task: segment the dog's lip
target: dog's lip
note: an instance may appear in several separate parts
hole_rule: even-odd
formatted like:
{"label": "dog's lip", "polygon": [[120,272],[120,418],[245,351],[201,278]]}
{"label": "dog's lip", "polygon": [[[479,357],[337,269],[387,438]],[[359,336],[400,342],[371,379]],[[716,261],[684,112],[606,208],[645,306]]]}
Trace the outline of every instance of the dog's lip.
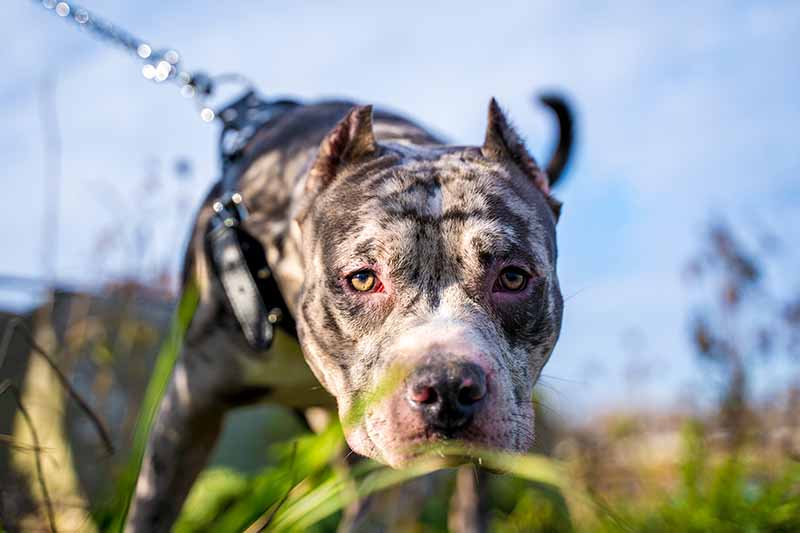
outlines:
{"label": "dog's lip", "polygon": [[495,451],[511,450],[513,446],[506,447],[488,443],[483,439],[443,438],[432,431],[431,437],[420,437],[404,440],[401,447],[392,454],[394,459],[393,464],[407,465],[416,461],[434,458],[443,462],[443,467],[457,466],[462,464],[473,463],[477,465],[482,465],[482,456],[483,452],[494,450]]}
{"label": "dog's lip", "polygon": [[[472,448],[485,442],[485,435],[479,430],[476,431],[475,427],[469,426],[450,430],[434,427],[430,427],[426,426],[421,428],[413,433],[404,437],[401,442],[404,447],[411,448],[416,448],[429,446],[435,449],[438,446],[461,446],[466,449]],[[421,450],[424,453],[428,450]]]}

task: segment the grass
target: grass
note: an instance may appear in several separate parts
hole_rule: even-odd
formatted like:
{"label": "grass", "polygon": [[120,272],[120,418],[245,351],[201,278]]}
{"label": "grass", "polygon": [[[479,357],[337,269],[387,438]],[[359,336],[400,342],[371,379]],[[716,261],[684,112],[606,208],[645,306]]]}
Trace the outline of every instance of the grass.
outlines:
{"label": "grass", "polygon": [[[233,532],[261,528],[267,520],[271,531],[333,531],[342,511],[355,501],[452,465],[452,458],[463,458],[464,450],[454,446],[441,447],[433,457],[425,457],[407,469],[394,470],[371,461],[364,461],[352,468],[337,468],[337,460],[345,446],[340,424],[335,423],[321,435],[308,435],[274,448],[271,453],[283,457],[277,467],[271,467],[249,479],[224,468],[206,471],[193,490],[175,530],[179,532],[204,531]],[[486,467],[505,470],[520,478],[551,486],[557,494],[556,484],[563,478],[556,461],[536,456],[513,456],[486,451],[480,453],[481,461]]]}
{"label": "grass", "polygon": [[[570,474],[568,466],[541,456],[519,456],[489,452],[480,453],[484,467],[504,471],[488,479],[492,532],[572,531],[701,532],[800,532],[800,464],[786,458],[771,476],[762,464],[743,453],[715,454],[708,449],[697,425],[689,423],[683,433],[683,456],[676,466],[677,486],[656,496],[630,500],[609,495],[594,494],[579,488],[580,482]],[[285,457],[278,465],[250,478],[222,469],[207,471],[192,492],[176,529],[180,533],[209,530],[224,532],[259,530],[267,523],[270,531],[335,531],[343,510],[357,499],[373,495],[404,482],[449,466],[438,454],[404,470],[392,470],[367,460],[349,471],[335,468],[335,460],[344,443],[338,424],[319,436],[302,436],[293,455],[287,455],[285,444],[272,451]],[[450,494],[450,485],[431,497],[417,518],[417,531],[447,531],[444,519]],[[460,456],[464,451],[454,448],[440,451],[446,457]]]}
{"label": "grass", "polygon": [[[571,472],[570,465],[540,456],[522,456],[483,451],[477,453],[484,467],[503,472],[489,476],[488,487],[492,530],[503,533],[547,531],[566,532],[590,531],[687,532],[800,532],[800,464],[787,458],[771,470],[747,452],[715,453],[706,445],[701,426],[688,422],[682,436],[683,453],[675,468],[676,484],[669,490],[634,499],[587,491]],[[175,531],[180,532],[209,531],[228,532],[268,530],[273,531],[335,531],[343,510],[357,499],[381,493],[401,483],[453,465],[450,459],[463,456],[464,450],[449,445],[406,470],[393,470],[366,460],[350,470],[335,467],[344,444],[340,426],[336,423],[320,436],[307,435],[274,448],[271,453],[282,458],[279,463],[250,478],[224,469],[206,471],[192,492]],[[446,511],[453,483],[444,485],[419,511],[415,531],[428,532],[446,531]]]}
{"label": "grass", "polygon": [[[618,505],[619,514],[623,517],[629,530],[655,533],[679,531],[688,532],[800,532],[800,463],[788,458],[778,459],[775,465],[765,464],[759,454],[742,450],[726,453],[715,453],[706,445],[701,426],[695,423],[687,423],[683,432],[683,455],[679,464],[679,482],[675,490],[653,501],[647,501],[635,506]],[[617,531],[613,524],[600,520],[604,531]]]}

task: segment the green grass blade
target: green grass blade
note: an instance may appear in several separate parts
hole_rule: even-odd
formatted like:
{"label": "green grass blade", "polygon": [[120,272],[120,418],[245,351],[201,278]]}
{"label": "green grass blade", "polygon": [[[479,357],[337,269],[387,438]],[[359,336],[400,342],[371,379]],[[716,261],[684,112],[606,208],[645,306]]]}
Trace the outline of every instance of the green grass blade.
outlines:
{"label": "green grass blade", "polygon": [[185,287],[173,318],[169,334],[158,354],[153,372],[147,387],[137,420],[130,457],[126,466],[119,479],[115,506],[116,510],[114,520],[109,530],[122,533],[141,466],[145,449],[157,411],[168,384],[172,372],[180,352],[182,341],[198,304],[199,296],[196,286],[189,282]]}

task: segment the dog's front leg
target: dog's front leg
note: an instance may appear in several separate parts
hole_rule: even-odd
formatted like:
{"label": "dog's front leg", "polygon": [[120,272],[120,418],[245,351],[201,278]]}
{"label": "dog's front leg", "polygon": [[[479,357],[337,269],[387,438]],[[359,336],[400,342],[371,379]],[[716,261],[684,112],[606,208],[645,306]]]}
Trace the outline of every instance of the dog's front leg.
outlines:
{"label": "dog's front leg", "polygon": [[223,417],[230,404],[222,399],[223,384],[228,390],[231,384],[229,373],[220,369],[222,362],[200,346],[184,345],[182,354],[174,370],[148,441],[126,527],[126,532],[135,533],[169,531],[177,517],[191,486],[206,463],[220,432]]}

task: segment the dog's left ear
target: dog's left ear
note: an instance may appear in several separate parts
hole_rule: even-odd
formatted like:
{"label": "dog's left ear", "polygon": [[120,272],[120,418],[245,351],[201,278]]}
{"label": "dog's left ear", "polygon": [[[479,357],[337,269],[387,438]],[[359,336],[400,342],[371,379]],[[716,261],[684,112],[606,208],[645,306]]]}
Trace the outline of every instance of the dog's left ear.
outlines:
{"label": "dog's left ear", "polygon": [[492,160],[510,160],[514,163],[530,178],[532,182],[544,195],[557,221],[560,215],[561,203],[550,196],[550,183],[546,172],[540,168],[533,157],[526,148],[524,142],[511,125],[495,99],[493,97],[489,104],[487,128],[484,143],[481,149],[483,156]]}
{"label": "dog's left ear", "polygon": [[307,192],[314,193],[320,192],[331,183],[341,169],[345,165],[373,155],[377,152],[377,143],[374,136],[372,121],[372,106],[357,106],[351,109],[345,118],[340,121],[321,143],[319,153],[309,175],[306,186]]}

